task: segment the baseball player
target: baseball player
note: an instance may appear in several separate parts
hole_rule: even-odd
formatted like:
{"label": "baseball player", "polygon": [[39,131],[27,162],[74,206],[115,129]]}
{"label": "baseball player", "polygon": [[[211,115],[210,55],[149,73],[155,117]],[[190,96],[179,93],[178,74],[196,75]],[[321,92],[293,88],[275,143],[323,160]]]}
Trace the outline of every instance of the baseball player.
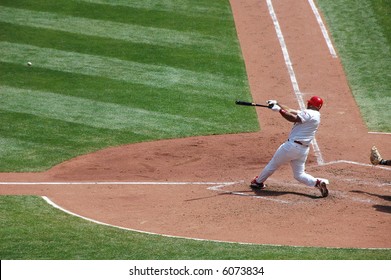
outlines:
{"label": "baseball player", "polygon": [[260,175],[255,177],[251,182],[250,187],[256,189],[262,189],[267,186],[263,183],[282,165],[289,162],[292,168],[295,179],[304,184],[311,187],[314,187],[320,190],[322,197],[328,197],[328,190],[326,184],[328,184],[328,180],[326,179],[315,178],[305,172],[305,164],[309,151],[309,146],[315,135],[320,123],[320,110],[323,104],[323,99],[317,96],[313,96],[307,103],[307,109],[303,110],[295,110],[280,104],[275,100],[268,100],[267,102],[272,110],[280,113],[287,121],[294,123],[293,127],[289,135],[289,139],[279,147],[270,161],[261,172]]}
{"label": "baseball player", "polygon": [[373,165],[386,165],[391,166],[391,160],[386,160],[382,158],[378,150],[374,145],[371,149],[370,156],[370,160]]}

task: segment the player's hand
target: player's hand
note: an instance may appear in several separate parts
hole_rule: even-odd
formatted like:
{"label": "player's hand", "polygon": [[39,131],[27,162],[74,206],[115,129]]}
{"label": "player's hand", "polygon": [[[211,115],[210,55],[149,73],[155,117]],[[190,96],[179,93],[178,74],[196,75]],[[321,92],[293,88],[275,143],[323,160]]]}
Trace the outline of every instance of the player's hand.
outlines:
{"label": "player's hand", "polygon": [[271,106],[272,105],[276,105],[278,103],[277,100],[269,100],[268,99],[267,104]]}
{"label": "player's hand", "polygon": [[275,104],[274,103],[273,107],[270,108],[274,111],[275,111],[279,112],[281,109],[281,107],[279,105]]}

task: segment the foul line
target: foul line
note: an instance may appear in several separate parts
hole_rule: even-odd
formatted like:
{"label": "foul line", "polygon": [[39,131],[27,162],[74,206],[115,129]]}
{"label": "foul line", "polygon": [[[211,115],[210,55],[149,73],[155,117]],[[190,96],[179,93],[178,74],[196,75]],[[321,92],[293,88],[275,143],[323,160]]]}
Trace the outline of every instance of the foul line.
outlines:
{"label": "foul line", "polygon": [[[301,110],[305,110],[305,105],[302,93],[301,93],[289,54],[283,34],[281,30],[280,25],[275,12],[272,4],[272,0],[266,0],[270,15],[272,19],[281,48],[284,58],[285,63],[287,68],[294,91]],[[320,148],[315,137],[312,142],[312,146],[319,166],[327,165],[339,163],[346,163],[364,166],[371,166],[373,165],[359,163],[351,161],[342,160],[326,163],[323,158]],[[322,31],[324,37],[330,50],[331,55],[337,57],[335,51],[322,20],[320,15],[313,1],[314,0],[308,0],[317,19]],[[377,167],[386,170],[390,170],[389,168],[385,167]],[[373,131],[368,133],[374,133]]]}
{"label": "foul line", "polygon": [[292,64],[284,38],[275,12],[271,0],[267,0],[268,7],[269,9],[269,13],[273,21],[277,35],[283,54],[284,58],[289,74],[296,98],[299,103],[300,109],[303,110],[305,109],[305,104],[303,100],[303,97],[300,91],[294,70]]}
{"label": "foul line", "polygon": [[[288,70],[292,86],[301,110],[305,110],[305,105],[302,94],[300,91],[294,70],[292,64],[288,51],[277,17],[272,4],[272,0],[267,0],[268,10],[269,8],[269,13],[273,21],[283,54],[286,66]],[[312,146],[318,163],[320,165],[325,164],[318,144],[315,137],[312,142]]]}
{"label": "foul line", "polygon": [[97,182],[0,182],[0,185],[221,185],[225,186],[237,183],[238,182],[125,182],[119,181],[115,182],[105,181],[99,181],[101,182],[95,181]]}
{"label": "foul line", "polygon": [[308,0],[309,3],[316,18],[322,32],[324,38],[329,49],[329,51],[331,55],[333,58],[337,58],[337,55],[330,38],[327,30],[325,26],[317,8],[313,1],[314,0]]}

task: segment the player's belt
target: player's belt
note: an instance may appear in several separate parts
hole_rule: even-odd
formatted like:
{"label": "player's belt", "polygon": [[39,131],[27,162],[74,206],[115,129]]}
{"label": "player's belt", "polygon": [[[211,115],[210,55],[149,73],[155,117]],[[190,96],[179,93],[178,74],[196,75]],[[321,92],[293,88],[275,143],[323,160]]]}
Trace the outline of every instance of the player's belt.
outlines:
{"label": "player's belt", "polygon": [[[298,144],[304,146],[308,147],[308,145],[306,145],[299,141],[295,140],[293,140],[293,142]],[[290,139],[287,140],[290,141]]]}

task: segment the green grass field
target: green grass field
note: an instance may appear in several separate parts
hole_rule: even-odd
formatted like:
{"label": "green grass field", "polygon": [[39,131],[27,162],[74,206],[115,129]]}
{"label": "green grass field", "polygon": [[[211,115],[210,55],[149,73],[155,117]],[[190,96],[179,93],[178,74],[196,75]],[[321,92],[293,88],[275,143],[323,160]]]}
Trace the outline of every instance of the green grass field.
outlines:
{"label": "green grass field", "polygon": [[[0,109],[5,125],[1,125],[0,171],[37,171],[46,169],[67,159],[109,146],[168,138],[175,138],[198,135],[233,133],[259,130],[255,111],[245,112],[232,106],[236,98],[249,99],[250,95],[243,62],[230,9],[226,1],[197,1],[196,5],[189,1],[181,1],[183,7],[174,11],[172,5],[176,1],[161,1],[161,5],[156,6],[155,1],[117,1],[120,5],[113,5],[109,1],[9,1],[3,0],[0,7],[0,90],[2,100]],[[25,66],[28,61],[32,61],[32,67]]]}
{"label": "green grass field", "polygon": [[345,70],[353,94],[360,108],[363,117],[370,131],[391,132],[391,41],[391,0],[342,0],[338,1],[316,0],[326,18]]}
{"label": "green grass field", "polygon": [[[259,127],[255,110],[240,110],[231,105],[235,99],[250,99],[249,87],[228,0],[116,0],[62,0],[54,1],[32,0],[1,0],[0,5],[0,109],[2,120],[0,127],[0,172],[42,171],[70,158],[107,147],[144,141],[192,136],[258,131]],[[391,250],[333,249],[248,245],[194,241],[141,234],[93,224],[65,214],[49,206],[39,197],[0,196],[0,259],[7,259],[391,259]],[[390,102],[390,59],[381,59],[390,55],[389,1],[359,1],[368,5],[361,11],[357,1],[345,1],[347,11],[355,4],[360,12],[355,19],[359,23],[349,25],[349,35],[361,23],[376,31],[363,49],[356,51],[360,55],[367,50],[372,50],[359,58],[348,56],[355,48],[346,49],[346,21],[352,21],[338,5],[322,0],[318,0],[325,14],[354,93],[371,130],[391,132],[389,110],[383,110]],[[368,19],[364,23],[358,15]],[[26,66],[29,60],[33,66]]]}
{"label": "green grass field", "polygon": [[74,259],[78,260],[87,259],[101,260],[106,259],[121,260],[125,259],[152,260],[253,260],[261,259],[266,260],[302,260],[373,259],[391,259],[391,250],[371,250],[291,247],[285,246],[250,245],[189,240],[178,238],[171,238],[122,230],[87,222],[76,217],[71,216],[49,206],[42,198],[29,196],[24,197],[4,196],[1,200],[0,215],[7,218],[2,221],[0,255],[0,259],[26,259],[53,260]]}

